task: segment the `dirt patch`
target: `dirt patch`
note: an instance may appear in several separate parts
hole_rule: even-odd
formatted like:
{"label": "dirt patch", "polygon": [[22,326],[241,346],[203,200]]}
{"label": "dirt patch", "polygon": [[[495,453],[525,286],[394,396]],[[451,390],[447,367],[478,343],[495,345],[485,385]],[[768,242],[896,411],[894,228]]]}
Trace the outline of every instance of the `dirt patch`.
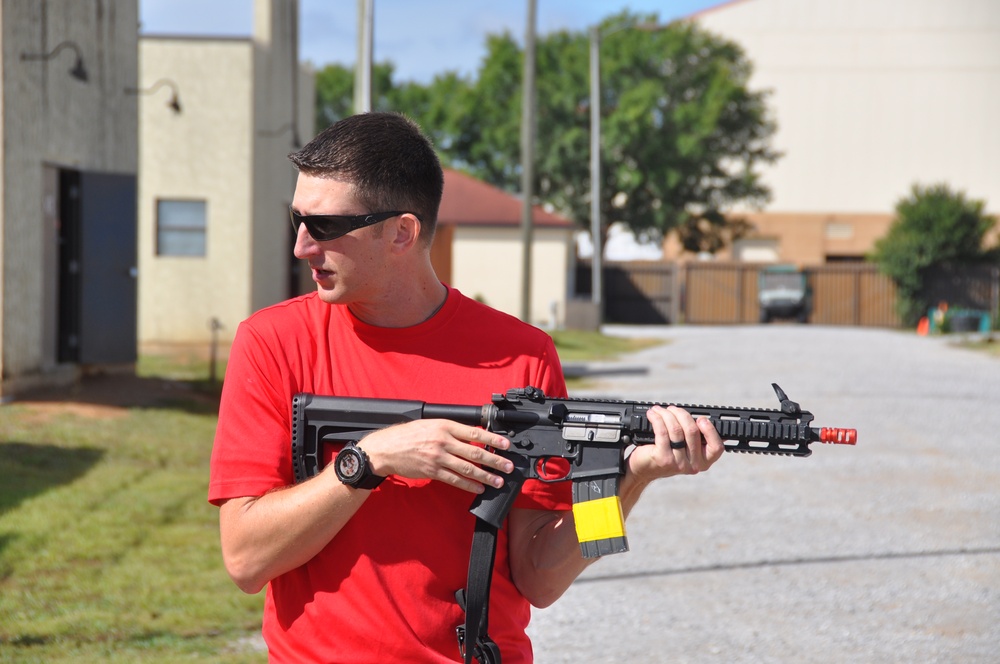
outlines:
{"label": "dirt patch", "polygon": [[43,418],[57,414],[68,413],[92,419],[110,419],[124,417],[129,409],[167,407],[180,403],[193,403],[200,408],[209,409],[218,406],[218,397],[214,392],[187,381],[140,377],[128,374],[102,374],[84,377],[72,386],[41,389],[29,392],[16,399],[15,403],[29,406]]}

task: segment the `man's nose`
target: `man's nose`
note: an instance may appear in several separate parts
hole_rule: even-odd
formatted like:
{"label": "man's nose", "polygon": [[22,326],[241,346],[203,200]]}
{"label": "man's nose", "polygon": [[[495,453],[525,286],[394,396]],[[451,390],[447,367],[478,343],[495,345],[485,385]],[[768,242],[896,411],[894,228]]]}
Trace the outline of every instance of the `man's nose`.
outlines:
{"label": "man's nose", "polygon": [[318,244],[309,234],[305,224],[299,226],[293,251],[295,258],[303,259],[317,254]]}

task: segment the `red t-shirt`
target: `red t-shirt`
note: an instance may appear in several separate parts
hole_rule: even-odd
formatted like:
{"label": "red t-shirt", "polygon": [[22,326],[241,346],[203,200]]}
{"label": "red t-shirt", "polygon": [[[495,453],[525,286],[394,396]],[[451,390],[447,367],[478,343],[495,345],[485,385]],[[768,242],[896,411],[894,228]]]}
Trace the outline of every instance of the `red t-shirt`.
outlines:
{"label": "red t-shirt", "polygon": [[[428,321],[406,329],[378,328],[357,320],[345,306],[325,304],[313,293],[264,309],[240,325],[230,354],[211,464],[209,500],[216,504],[230,498],[255,496],[292,484],[290,425],[292,395],[302,392],[476,405],[488,403],[492,394],[531,384],[554,396],[565,396],[565,382],[549,335],[450,290],[444,307]],[[308,563],[269,582],[265,605],[263,631],[272,662],[460,661],[455,629],[465,618],[455,599],[455,591],[465,586],[475,518],[468,511],[474,495],[435,481],[389,477],[376,489],[353,518],[323,550]],[[505,664],[532,661],[531,645],[524,631],[530,618],[530,605],[512,584],[505,529],[500,531],[491,594],[489,634],[500,646]],[[514,507],[567,511],[571,506],[568,482],[549,484],[528,481]]]}

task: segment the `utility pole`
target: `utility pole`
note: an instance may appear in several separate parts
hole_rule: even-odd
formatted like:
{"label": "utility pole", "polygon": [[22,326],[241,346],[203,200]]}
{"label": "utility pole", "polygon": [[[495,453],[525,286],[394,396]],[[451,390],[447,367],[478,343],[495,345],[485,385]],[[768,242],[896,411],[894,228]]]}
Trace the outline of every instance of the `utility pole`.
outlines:
{"label": "utility pole", "polygon": [[[603,322],[602,272],[603,268],[603,240],[601,210],[602,190],[601,173],[601,94],[600,71],[600,51],[602,32],[600,24],[590,27],[589,34],[590,112],[590,130],[591,226],[593,250],[592,265],[592,302],[596,310],[599,323]],[[662,25],[645,23],[641,24],[627,22],[605,29],[604,36],[628,29],[634,29],[653,32],[665,29],[670,24]]]}
{"label": "utility pole", "polygon": [[592,302],[595,307],[599,322],[603,321],[602,284],[603,242],[601,212],[601,159],[600,76],[600,25],[590,27],[590,118],[591,124],[590,143],[591,211],[591,226],[593,250],[591,267],[592,275]]}
{"label": "utility pole", "polygon": [[372,105],[372,87],[371,83],[372,75],[373,27],[373,6],[374,0],[358,0],[358,45],[354,87],[354,107],[355,113],[370,112]]}
{"label": "utility pole", "polygon": [[521,139],[522,179],[522,269],[521,320],[530,323],[531,310],[532,270],[533,196],[533,173],[535,126],[535,59],[536,0],[528,0],[523,73]]}

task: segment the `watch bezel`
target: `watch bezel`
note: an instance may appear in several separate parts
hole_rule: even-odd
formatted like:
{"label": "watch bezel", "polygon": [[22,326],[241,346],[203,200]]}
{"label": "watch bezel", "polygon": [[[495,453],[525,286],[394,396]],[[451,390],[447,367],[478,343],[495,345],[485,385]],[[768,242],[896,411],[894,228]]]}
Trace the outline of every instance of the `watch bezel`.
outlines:
{"label": "watch bezel", "polygon": [[[372,489],[376,488],[385,478],[374,474],[371,469],[370,461],[366,453],[354,441],[350,441],[337,453],[334,463],[336,476],[344,484],[355,488]],[[352,457],[358,466],[356,472],[349,475],[342,471],[342,464],[348,457]]]}

